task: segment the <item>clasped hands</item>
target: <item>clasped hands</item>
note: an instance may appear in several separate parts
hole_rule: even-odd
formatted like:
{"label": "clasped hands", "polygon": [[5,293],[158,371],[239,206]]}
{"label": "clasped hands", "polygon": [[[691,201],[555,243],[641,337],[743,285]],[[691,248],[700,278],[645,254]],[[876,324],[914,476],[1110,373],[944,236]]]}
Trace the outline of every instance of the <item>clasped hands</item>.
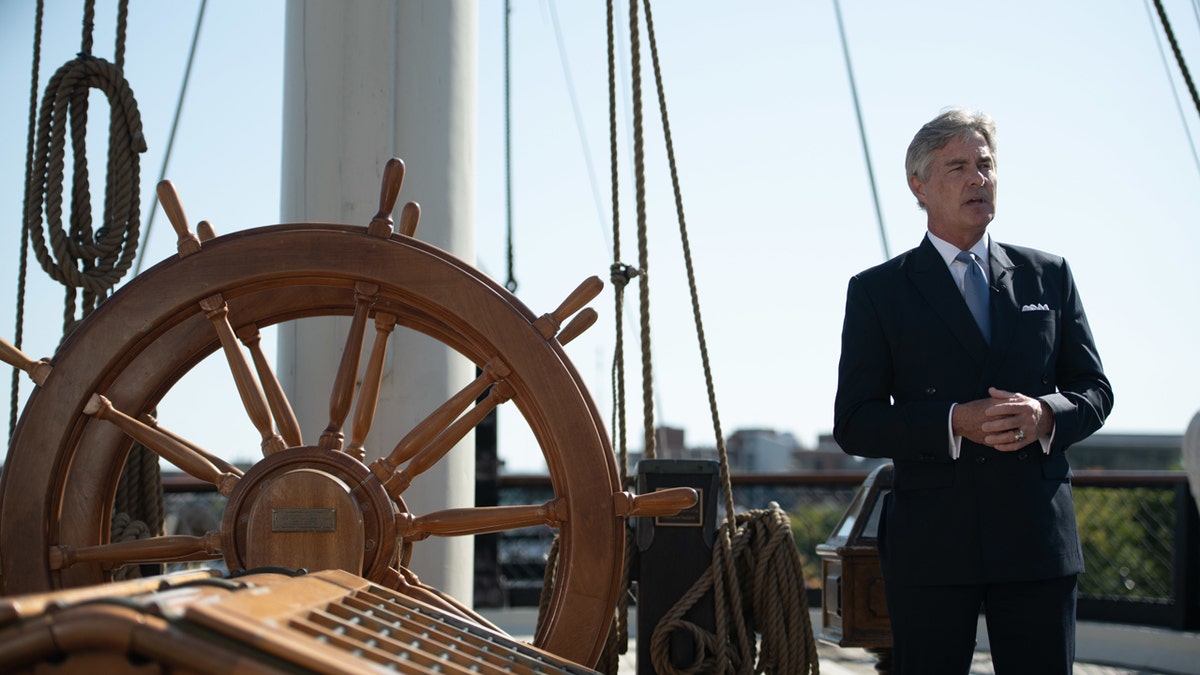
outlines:
{"label": "clasped hands", "polygon": [[1015,451],[1037,441],[1039,437],[1049,434],[1053,427],[1053,414],[1048,405],[1035,398],[990,387],[989,398],[959,404],[954,407],[951,421],[954,434],[1001,451]]}

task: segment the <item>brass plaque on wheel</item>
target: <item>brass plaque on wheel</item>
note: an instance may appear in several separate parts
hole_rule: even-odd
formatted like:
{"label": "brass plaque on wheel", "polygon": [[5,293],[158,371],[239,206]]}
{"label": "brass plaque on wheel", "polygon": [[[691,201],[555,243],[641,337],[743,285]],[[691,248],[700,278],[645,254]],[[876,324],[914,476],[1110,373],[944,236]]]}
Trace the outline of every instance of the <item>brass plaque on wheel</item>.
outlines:
{"label": "brass plaque on wheel", "polygon": [[336,525],[337,511],[333,508],[281,508],[272,510],[272,532],[333,532],[337,529]]}

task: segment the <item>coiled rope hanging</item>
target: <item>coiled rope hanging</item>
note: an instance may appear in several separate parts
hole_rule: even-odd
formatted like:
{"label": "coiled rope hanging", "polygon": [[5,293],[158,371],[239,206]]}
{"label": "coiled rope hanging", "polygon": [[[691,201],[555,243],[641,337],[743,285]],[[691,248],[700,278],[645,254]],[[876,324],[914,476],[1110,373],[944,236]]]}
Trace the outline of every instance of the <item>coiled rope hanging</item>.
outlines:
{"label": "coiled rope hanging", "polygon": [[[136,254],[139,231],[140,191],[139,155],[147,149],[134,95],[123,75],[124,49],[128,0],[119,3],[115,64],[92,55],[94,0],[86,1],[81,53],[56,71],[45,89],[38,118],[38,127],[27,187],[25,225],[37,260],[47,274],[67,287],[64,312],[64,337],[76,326],[76,290],[83,291],[82,319],[105,297],[129,269]],[[95,88],[104,93],[110,105],[109,147],[102,222],[99,228],[93,226],[86,143],[89,90]],[[72,165],[69,224],[65,226],[62,218],[67,130],[71,139]]]}

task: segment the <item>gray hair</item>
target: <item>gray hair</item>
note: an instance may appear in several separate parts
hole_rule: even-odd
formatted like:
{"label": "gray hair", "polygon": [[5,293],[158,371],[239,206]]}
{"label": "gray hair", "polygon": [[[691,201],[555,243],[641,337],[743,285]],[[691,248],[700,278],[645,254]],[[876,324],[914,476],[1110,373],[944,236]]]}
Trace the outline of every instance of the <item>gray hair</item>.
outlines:
{"label": "gray hair", "polygon": [[994,121],[987,114],[962,108],[949,108],[927,123],[918,131],[909,145],[906,156],[905,167],[908,176],[915,176],[922,181],[927,180],[933,154],[953,140],[978,132],[982,136],[993,156],[996,156],[996,131]]}

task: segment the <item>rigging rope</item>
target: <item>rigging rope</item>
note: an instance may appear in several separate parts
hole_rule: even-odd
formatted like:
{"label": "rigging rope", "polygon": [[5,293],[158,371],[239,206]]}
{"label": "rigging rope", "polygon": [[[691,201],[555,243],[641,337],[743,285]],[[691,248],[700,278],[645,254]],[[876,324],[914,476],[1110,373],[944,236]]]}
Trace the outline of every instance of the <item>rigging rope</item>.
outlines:
{"label": "rigging rope", "polygon": [[[606,2],[607,57],[609,110],[610,164],[613,234],[613,263],[610,269],[610,277],[614,290],[614,317],[616,334],[613,362],[613,427],[617,439],[620,486],[628,485],[628,454],[625,406],[624,333],[624,292],[629,282],[639,274],[638,270],[620,262],[619,176],[617,122],[615,25],[613,0]],[[628,650],[628,631],[629,589],[635,543],[632,539],[632,532],[627,530],[626,549],[613,626],[603,654],[602,672],[617,673],[619,656]]]}
{"label": "rigging rope", "polygon": [[1172,49],[1183,78],[1191,95],[1194,106],[1200,113],[1200,97],[1191,77],[1163,6],[1161,0],[1154,0],[1154,4],[1162,25]]}
{"label": "rigging rope", "polygon": [[[701,313],[666,102],[650,0],[643,0],[647,33],[695,324],[718,452],[726,519],[716,538],[711,567],[696,584],[659,623],[651,636],[654,667],[661,675],[704,672],[735,673],[767,672],[795,674],[819,672],[799,557],[787,517],[777,505],[741,516],[735,514],[727,451],[720,422]],[[647,459],[654,456],[654,442],[650,350],[643,134],[637,0],[630,0],[630,21],[634,107],[634,160],[637,197],[642,333],[643,381]],[[669,639],[675,629],[686,629],[696,636],[697,651],[690,666],[677,670],[669,660]],[[680,618],[703,594],[712,589],[716,607],[716,631],[712,634]],[[758,623],[747,626],[742,593],[743,583],[751,593],[750,618]],[[762,634],[761,652],[756,655],[755,633]]]}
{"label": "rigging rope", "polygon": [[[25,174],[27,178],[32,175],[32,170],[38,99],[37,87],[40,69],[40,53],[44,12],[44,0],[38,0],[36,5],[32,63]],[[23,347],[24,300],[28,262],[29,230],[22,226],[17,283],[16,314],[14,346],[19,350]],[[15,368],[12,370],[9,424],[9,433],[10,441],[16,427],[20,386],[20,370]],[[29,210],[29,191],[25,191],[22,214]]]}
{"label": "rigging rope", "polygon": [[644,136],[642,113],[641,57],[637,13],[637,0],[630,0],[630,30],[634,133],[634,162],[639,276],[640,332],[642,351],[643,426],[644,448],[644,458],[651,459],[656,456],[655,419],[653,401],[653,375],[651,355],[650,311],[647,221],[645,191]]}

